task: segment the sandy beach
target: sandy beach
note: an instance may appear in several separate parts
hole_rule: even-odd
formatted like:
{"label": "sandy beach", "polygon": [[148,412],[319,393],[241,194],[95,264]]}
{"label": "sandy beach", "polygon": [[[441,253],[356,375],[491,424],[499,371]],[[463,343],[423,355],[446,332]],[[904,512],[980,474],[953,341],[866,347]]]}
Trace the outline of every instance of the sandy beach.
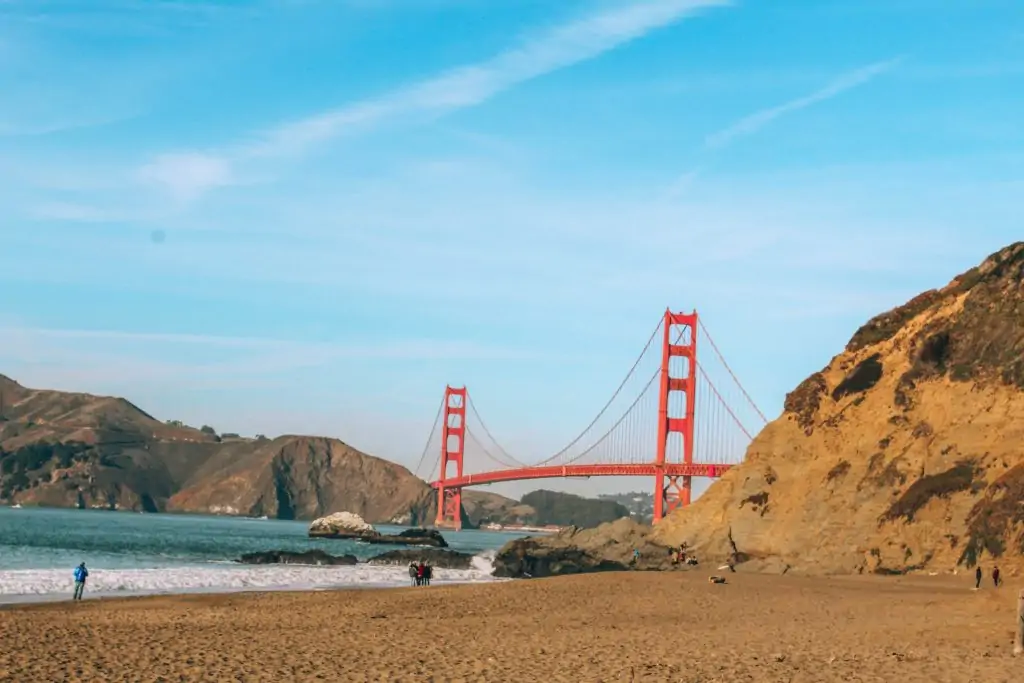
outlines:
{"label": "sandy beach", "polygon": [[709,585],[706,571],[662,573],[620,573],[496,584],[383,590],[151,597],[9,607],[0,611],[0,681],[612,681],[759,682],[790,681],[1010,682],[1024,679],[1024,658],[1012,658],[1017,582],[974,593],[972,579],[931,577],[812,578],[731,574],[727,585]]}

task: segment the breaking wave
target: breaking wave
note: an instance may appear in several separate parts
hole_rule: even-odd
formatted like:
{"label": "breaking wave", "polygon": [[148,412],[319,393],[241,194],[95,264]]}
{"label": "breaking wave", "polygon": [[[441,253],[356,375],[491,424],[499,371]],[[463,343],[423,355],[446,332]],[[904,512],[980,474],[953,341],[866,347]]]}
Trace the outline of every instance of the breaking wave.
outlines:
{"label": "breaking wave", "polygon": [[490,577],[494,570],[493,563],[497,551],[493,550],[489,550],[476,555],[472,559],[472,569],[468,571],[475,571],[481,573],[486,576]]}
{"label": "breaking wave", "polygon": [[[320,590],[342,588],[384,588],[410,585],[406,567],[367,565],[324,567],[320,566],[286,565],[254,566],[226,562],[176,567],[125,569],[90,568],[86,596],[101,597],[137,595],[270,590]],[[20,569],[0,571],[0,602],[21,602],[69,597],[74,589],[71,569]],[[433,584],[483,583],[497,581],[491,575],[494,551],[473,557],[472,568],[465,570],[435,569]]]}

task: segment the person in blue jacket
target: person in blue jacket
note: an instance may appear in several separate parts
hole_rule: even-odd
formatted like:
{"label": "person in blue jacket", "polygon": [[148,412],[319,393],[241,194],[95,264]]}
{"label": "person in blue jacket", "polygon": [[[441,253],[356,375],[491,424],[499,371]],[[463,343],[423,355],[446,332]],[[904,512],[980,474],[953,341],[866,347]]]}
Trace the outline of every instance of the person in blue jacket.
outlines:
{"label": "person in blue jacket", "polygon": [[73,600],[81,600],[87,578],[89,573],[83,561],[74,571],[75,586]]}

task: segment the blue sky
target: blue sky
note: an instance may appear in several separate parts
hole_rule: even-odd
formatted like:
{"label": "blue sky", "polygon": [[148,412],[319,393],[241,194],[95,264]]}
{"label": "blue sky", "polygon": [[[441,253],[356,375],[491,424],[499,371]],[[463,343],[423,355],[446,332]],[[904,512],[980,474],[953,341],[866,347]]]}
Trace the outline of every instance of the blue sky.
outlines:
{"label": "blue sky", "polygon": [[580,429],[614,389],[665,307],[697,309],[747,388],[770,418],[780,413],[784,393],[831,358],[865,319],[949,278],[1024,234],[1024,5],[1014,0],[749,0],[735,3],[692,0],[259,0],[228,2],[136,0],[0,0],[0,370],[29,385],[125,395],[157,415],[244,433],[310,432],[338,436],[370,452],[415,465],[446,382],[468,385],[492,430],[525,456],[551,453]]}

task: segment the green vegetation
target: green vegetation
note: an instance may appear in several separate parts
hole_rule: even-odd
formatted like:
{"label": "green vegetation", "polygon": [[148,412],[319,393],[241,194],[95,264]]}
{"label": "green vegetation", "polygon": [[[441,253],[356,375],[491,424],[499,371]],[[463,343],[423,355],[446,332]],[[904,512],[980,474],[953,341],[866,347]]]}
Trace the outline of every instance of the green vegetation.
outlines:
{"label": "green vegetation", "polygon": [[971,461],[963,461],[946,471],[937,474],[924,476],[913,482],[903,494],[890,507],[880,518],[879,523],[901,519],[912,522],[916,513],[934,498],[944,498],[954,493],[971,489],[976,472],[975,464]]}
{"label": "green vegetation", "polygon": [[39,442],[11,451],[0,450],[0,498],[9,498],[13,493],[37,486],[40,479],[49,477],[49,473],[56,469],[68,468],[75,462],[89,460],[91,447],[87,444],[76,442],[61,443]]}
{"label": "green vegetation", "polygon": [[896,335],[905,324],[944,298],[938,290],[930,290],[919,295],[904,305],[871,319],[855,333],[846,347],[847,351],[856,351],[871,345],[885,341]]}
{"label": "green vegetation", "polygon": [[753,511],[760,512],[760,516],[764,516],[768,509],[769,494],[765,491],[762,491],[747,497],[740,502],[740,506],[741,510],[745,505],[749,503]]}
{"label": "green vegetation", "polygon": [[860,362],[836,387],[832,393],[833,400],[837,401],[845,396],[866,391],[875,385],[881,378],[883,374],[883,367],[880,354],[875,354]]}
{"label": "green vegetation", "polygon": [[522,496],[521,503],[533,509],[535,513],[522,520],[525,524],[541,526],[548,525],[568,526],[572,525],[583,528],[595,527],[606,522],[629,516],[629,510],[615,501],[590,499],[570,494],[543,490],[538,490]]}
{"label": "green vegetation", "polygon": [[967,528],[968,538],[958,563],[972,567],[976,565],[981,555],[985,553],[992,557],[999,557],[1006,551],[1008,538],[1015,534],[1014,542],[1019,552],[1024,553],[1024,532],[1020,531],[1024,523],[1024,465],[1016,465],[989,486],[984,497],[974,505],[967,519]]}
{"label": "green vegetation", "polygon": [[851,468],[851,464],[845,460],[841,460],[827,473],[827,481],[832,481],[844,476]]}
{"label": "green vegetation", "polygon": [[814,417],[820,405],[821,399],[827,389],[827,384],[821,372],[813,374],[807,378],[792,392],[786,395],[784,405],[784,410],[795,415],[798,423],[805,431],[809,435],[813,429]]}

